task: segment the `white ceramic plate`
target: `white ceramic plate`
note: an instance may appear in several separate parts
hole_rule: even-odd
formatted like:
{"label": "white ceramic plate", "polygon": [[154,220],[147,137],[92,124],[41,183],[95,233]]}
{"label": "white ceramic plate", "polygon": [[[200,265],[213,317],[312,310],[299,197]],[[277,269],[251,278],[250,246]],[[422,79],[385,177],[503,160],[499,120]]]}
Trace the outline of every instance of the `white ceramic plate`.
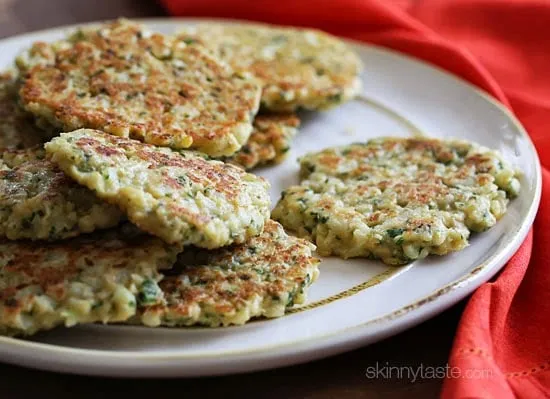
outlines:
{"label": "white ceramic plate", "polygon": [[[466,296],[496,273],[514,253],[527,234],[536,214],[541,192],[541,172],[535,149],[520,123],[502,106],[482,92],[454,76],[416,60],[394,52],[363,44],[351,43],[364,61],[364,98],[325,113],[312,113],[304,116],[303,126],[288,160],[282,165],[260,171],[272,184],[272,198],[275,203],[282,189],[297,181],[297,155],[331,146],[354,142],[380,135],[408,136],[419,132],[437,137],[454,136],[472,140],[501,151],[507,159],[523,171],[521,195],[512,202],[506,216],[490,231],[473,237],[468,248],[454,255],[430,258],[402,268],[390,268],[377,261],[324,259],[321,266],[321,276],[311,289],[308,303],[279,319],[254,321],[245,326],[214,329],[156,329],[95,325],[51,331],[26,340],[0,337],[0,360],[26,366],[72,373],[114,376],[200,376],[243,372],[283,366],[325,357],[371,343],[402,331],[439,313]],[[18,52],[36,40],[50,41],[60,37],[67,28],[29,34],[0,41],[0,68],[9,66]],[[168,33],[190,20],[165,20],[146,20],[153,29]]]}

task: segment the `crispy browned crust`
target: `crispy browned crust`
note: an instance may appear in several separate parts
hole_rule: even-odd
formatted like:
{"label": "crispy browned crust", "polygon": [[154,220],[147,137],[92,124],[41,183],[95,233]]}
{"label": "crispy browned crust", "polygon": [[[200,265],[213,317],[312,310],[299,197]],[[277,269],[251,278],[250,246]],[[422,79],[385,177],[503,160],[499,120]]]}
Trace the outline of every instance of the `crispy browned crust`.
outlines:
{"label": "crispy browned crust", "polygon": [[235,324],[240,324],[255,316],[263,316],[273,317],[283,315],[270,312],[274,307],[283,312],[285,308],[304,300],[305,291],[317,276],[318,259],[312,256],[311,252],[314,247],[307,241],[286,235],[281,225],[271,220],[266,223],[262,234],[249,240],[245,243],[211,251],[189,248],[182,253],[174,269],[167,274],[159,284],[164,293],[166,305],[159,304],[138,309],[138,313],[159,316],[163,325],[181,325],[204,324],[212,326],[234,324],[233,320],[240,320]]}
{"label": "crispy browned crust", "polygon": [[[143,145],[138,142],[131,140],[103,134],[96,131],[97,136],[82,137],[75,140],[75,146],[84,153],[97,154],[105,159],[123,159],[129,157],[135,157],[147,163],[147,168],[151,170],[166,168],[181,169],[184,176],[193,182],[203,184],[223,194],[227,199],[234,198],[239,191],[241,172],[237,169],[219,162],[214,163],[205,158],[198,156],[183,156],[176,152],[160,151],[155,147],[150,145]],[[161,184],[178,189],[182,189],[182,183],[164,172]],[[174,207],[173,212],[185,211]],[[198,219],[201,215],[195,215]]]}
{"label": "crispy browned crust", "polygon": [[18,106],[17,101],[16,77],[14,73],[10,72],[5,72],[0,74],[0,151],[7,149],[19,149],[32,147],[43,143],[52,135],[41,130],[34,124],[33,117]]}
{"label": "crispy browned crust", "polygon": [[319,30],[261,24],[235,24],[201,23],[194,26],[183,28],[179,34],[179,38],[191,43],[205,46],[221,59],[227,62],[236,70],[248,70],[263,82],[262,105],[265,109],[278,112],[295,110],[299,108],[314,109],[326,109],[344,102],[354,97],[362,86],[359,77],[362,66],[360,59],[344,42],[333,36]]}
{"label": "crispy browned crust", "polygon": [[82,129],[69,133],[65,133],[46,144],[46,150],[63,171],[80,183],[95,191],[99,197],[120,207],[128,216],[130,220],[142,229],[160,237],[169,243],[192,244],[209,248],[215,248],[244,240],[260,233],[266,220],[269,216],[270,204],[267,181],[260,177],[250,174],[235,166],[206,158],[203,154],[189,151],[176,152],[166,148],[162,148],[88,129]]}
{"label": "crispy browned crust", "polygon": [[115,135],[135,138],[147,143],[179,149],[193,147],[215,156],[232,154],[246,141],[252,129],[251,124],[259,105],[260,88],[257,82],[239,75],[197,46],[189,46],[157,33],[147,32],[141,25],[121,20],[79,31],[67,40],[51,44],[36,43],[24,57],[20,57],[18,64],[24,72],[24,82],[19,94],[23,105],[31,112],[47,119],[53,124],[67,131],[83,128],[100,129]]}
{"label": "crispy browned crust", "polygon": [[32,334],[40,330],[49,329],[62,324],[69,326],[79,323],[118,321],[126,320],[135,313],[136,305],[141,299],[141,292],[147,285],[154,286],[161,277],[158,270],[172,267],[179,250],[141,232],[131,225],[125,225],[117,229],[54,243],[37,243],[23,240],[19,241],[0,240],[0,334]]}
{"label": "crispy browned crust", "polygon": [[280,201],[272,211],[272,217],[300,236],[314,240],[321,255],[335,254],[344,257],[364,256],[378,258],[389,264],[402,264],[433,254],[443,255],[467,247],[470,232],[481,232],[493,227],[506,211],[509,200],[518,194],[520,187],[517,172],[495,151],[467,141],[424,138],[408,138],[380,137],[366,142],[331,148],[306,155],[300,159],[302,182],[283,191]]}
{"label": "crispy browned crust", "polygon": [[234,156],[223,159],[227,162],[241,166],[248,170],[252,169],[256,167],[272,163],[279,163],[285,159],[290,149],[292,140],[296,134],[300,121],[296,114],[288,113],[269,113],[267,114],[257,115],[254,121],[254,129],[248,141]]}
{"label": "crispy browned crust", "polygon": [[[314,171],[347,180],[359,179],[367,182],[372,174],[377,180],[377,185],[383,191],[388,187],[395,187],[396,193],[402,195],[402,201],[417,201],[428,203],[438,196],[446,195],[450,188],[465,184],[481,187],[494,182],[502,189],[513,195],[510,185],[512,181],[517,182],[516,175],[497,153],[462,140],[444,140],[428,138],[403,138],[390,137],[370,141],[365,144],[353,144],[342,148],[330,149],[304,157],[301,163],[301,174],[305,179]],[[397,175],[395,170],[380,166],[381,162],[388,164],[401,165],[404,170]],[[417,169],[407,177],[406,166],[417,165]],[[507,175],[505,182],[501,175]],[[475,179],[466,183],[466,179]],[[398,176],[402,181],[395,181]],[[346,166],[354,164],[352,168]]]}
{"label": "crispy browned crust", "polygon": [[[0,242],[2,253],[3,266],[1,270],[3,277],[9,276],[13,279],[18,279],[19,284],[10,284],[9,280],[2,279],[0,294],[0,301],[7,301],[17,291],[22,289],[26,286],[36,284],[40,285],[44,291],[60,300],[66,293],[62,290],[57,289],[59,284],[72,279],[78,275],[79,271],[105,261],[112,267],[121,269],[131,266],[135,258],[128,256],[136,251],[145,254],[149,251],[147,239],[161,247],[160,241],[143,234],[137,232],[133,229],[128,230],[117,230],[101,233],[55,243],[36,243],[28,241],[21,241],[13,242],[4,240]],[[10,302],[8,307],[15,312],[21,304]],[[126,231],[127,235],[121,232]]]}
{"label": "crispy browned crust", "polygon": [[42,147],[32,149],[4,151],[1,155],[0,165],[5,169],[0,171],[0,234],[11,239],[59,240],[91,232],[96,229],[112,227],[119,223],[124,216],[117,208],[100,200],[89,190],[73,181],[50,161],[45,159],[45,154]]}

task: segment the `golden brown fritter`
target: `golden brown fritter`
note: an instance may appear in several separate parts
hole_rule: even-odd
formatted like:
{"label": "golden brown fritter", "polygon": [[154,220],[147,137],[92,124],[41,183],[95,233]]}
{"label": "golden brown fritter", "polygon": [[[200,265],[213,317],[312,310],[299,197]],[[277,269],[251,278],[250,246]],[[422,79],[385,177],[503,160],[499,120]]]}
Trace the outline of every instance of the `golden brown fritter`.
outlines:
{"label": "golden brown fritter", "polygon": [[160,299],[157,283],[161,276],[157,270],[171,267],[175,261],[179,250],[164,243],[158,239],[140,232],[132,226],[127,225],[114,230],[80,237],[56,243],[35,243],[28,241],[0,241],[0,334],[14,335],[19,334],[29,335],[41,330],[47,330],[59,325],[71,326],[81,323],[124,321],[134,315],[138,304],[151,304]]}
{"label": "golden brown fritter", "polygon": [[54,164],[45,158],[45,152],[41,146],[33,149],[19,150],[6,150],[0,154],[0,235],[10,239],[55,240],[63,239],[94,231],[115,226],[123,219],[123,214],[118,208],[97,198],[93,192],[71,180]]}
{"label": "golden brown fritter", "polygon": [[215,248],[244,241],[253,236],[260,234],[270,211],[269,184],[263,178],[250,174],[235,166],[218,161],[205,159],[204,155],[189,151],[175,152],[167,148],[161,148],[97,131],[83,129],[66,133],[46,144],[46,151],[65,173],[81,184],[92,190],[101,198],[120,207],[128,216],[129,220],[145,231],[157,236],[170,243],[184,245],[191,244],[208,248]]}
{"label": "golden brown fritter", "polygon": [[229,66],[219,61],[205,50],[148,30],[141,25],[124,20],[119,20],[96,27],[81,29],[68,38],[54,43],[35,43],[32,48],[18,58],[17,63],[24,79],[19,95],[22,103],[27,110],[57,127],[66,131],[82,128],[100,129],[117,136],[133,138],[151,144],[179,149],[192,147],[213,156],[228,156],[237,151],[247,140],[252,130],[252,121],[258,109],[261,89],[257,81],[241,73],[234,73]]}
{"label": "golden brown fritter", "polygon": [[286,157],[290,149],[292,140],[296,134],[300,121],[296,115],[287,113],[281,114],[268,113],[256,116],[254,123],[254,129],[247,143],[233,156],[223,158],[224,161],[241,166],[248,170],[268,164],[276,164],[282,162]]}
{"label": "golden brown fritter", "polygon": [[198,324],[212,327],[242,324],[255,317],[278,317],[284,315],[286,308],[305,302],[307,288],[317,279],[319,260],[312,256],[313,245],[304,240],[287,235],[280,224],[269,220],[260,236],[249,239],[246,243],[210,251],[193,248],[187,248],[181,255],[174,269],[166,272],[167,276],[159,283],[164,295],[164,302],[138,307],[138,318],[132,320],[150,326],[166,325],[171,326],[188,326]]}
{"label": "golden brown fritter", "polygon": [[9,72],[0,73],[0,152],[7,148],[23,149],[42,144],[52,136],[53,132],[39,129],[35,124],[32,116],[19,107],[17,103],[17,92],[16,77],[15,73]]}
{"label": "golden brown fritter", "polygon": [[304,156],[300,161],[303,180],[300,185],[285,189],[271,216],[300,236],[313,239],[322,255],[334,254],[344,257],[366,257],[379,258],[389,264],[401,264],[433,254],[441,255],[464,248],[468,243],[470,231],[479,232],[489,229],[504,215],[510,197],[517,195],[520,187],[516,172],[495,152],[475,144],[460,140],[443,140],[423,138],[391,138],[385,137],[336,148],[331,148]]}
{"label": "golden brown fritter", "polygon": [[342,103],[356,96],[361,88],[360,74],[362,67],[360,59],[344,42],[333,36],[321,31],[311,29],[283,27],[263,24],[222,24],[202,23],[195,26],[186,27],[177,36],[191,44],[195,43],[207,47],[214,55],[227,62],[236,70],[250,71],[263,82],[262,107],[274,111],[292,111],[298,108],[313,109],[326,109]]}

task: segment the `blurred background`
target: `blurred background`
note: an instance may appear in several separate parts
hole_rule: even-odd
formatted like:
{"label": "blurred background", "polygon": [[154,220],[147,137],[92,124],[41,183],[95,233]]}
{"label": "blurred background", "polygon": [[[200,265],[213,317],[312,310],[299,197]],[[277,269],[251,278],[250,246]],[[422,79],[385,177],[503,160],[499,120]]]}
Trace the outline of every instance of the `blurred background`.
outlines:
{"label": "blurred background", "polygon": [[88,0],[84,1],[76,0],[0,0],[0,38],[7,37],[15,34],[69,24],[73,24],[113,18],[119,16],[131,18],[167,16],[165,12],[156,0]]}

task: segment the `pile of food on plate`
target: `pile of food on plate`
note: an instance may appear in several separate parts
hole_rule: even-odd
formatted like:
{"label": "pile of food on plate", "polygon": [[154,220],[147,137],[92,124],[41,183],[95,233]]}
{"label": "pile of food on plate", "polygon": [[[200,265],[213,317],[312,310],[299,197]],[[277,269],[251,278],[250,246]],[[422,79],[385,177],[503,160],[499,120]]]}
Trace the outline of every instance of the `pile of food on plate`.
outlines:
{"label": "pile of food on plate", "polygon": [[198,24],[169,35],[152,32],[140,24],[122,19],[99,25],[84,27],[53,43],[37,42],[20,54],[13,69],[0,74],[0,235],[0,335],[27,335],[56,327],[95,322],[178,327],[200,325],[213,327],[243,324],[256,317],[281,317],[289,307],[305,302],[308,289],[318,276],[319,254],[378,259],[390,265],[404,264],[434,254],[443,255],[466,247],[471,232],[481,232],[493,226],[505,213],[509,199],[517,195],[520,188],[516,172],[497,152],[460,140],[385,137],[310,154],[300,158],[302,183],[285,190],[272,212],[268,181],[250,172],[256,167],[274,165],[285,160],[300,125],[298,110],[322,111],[355,98],[361,90],[361,60],[343,41],[317,30],[246,24]]}

